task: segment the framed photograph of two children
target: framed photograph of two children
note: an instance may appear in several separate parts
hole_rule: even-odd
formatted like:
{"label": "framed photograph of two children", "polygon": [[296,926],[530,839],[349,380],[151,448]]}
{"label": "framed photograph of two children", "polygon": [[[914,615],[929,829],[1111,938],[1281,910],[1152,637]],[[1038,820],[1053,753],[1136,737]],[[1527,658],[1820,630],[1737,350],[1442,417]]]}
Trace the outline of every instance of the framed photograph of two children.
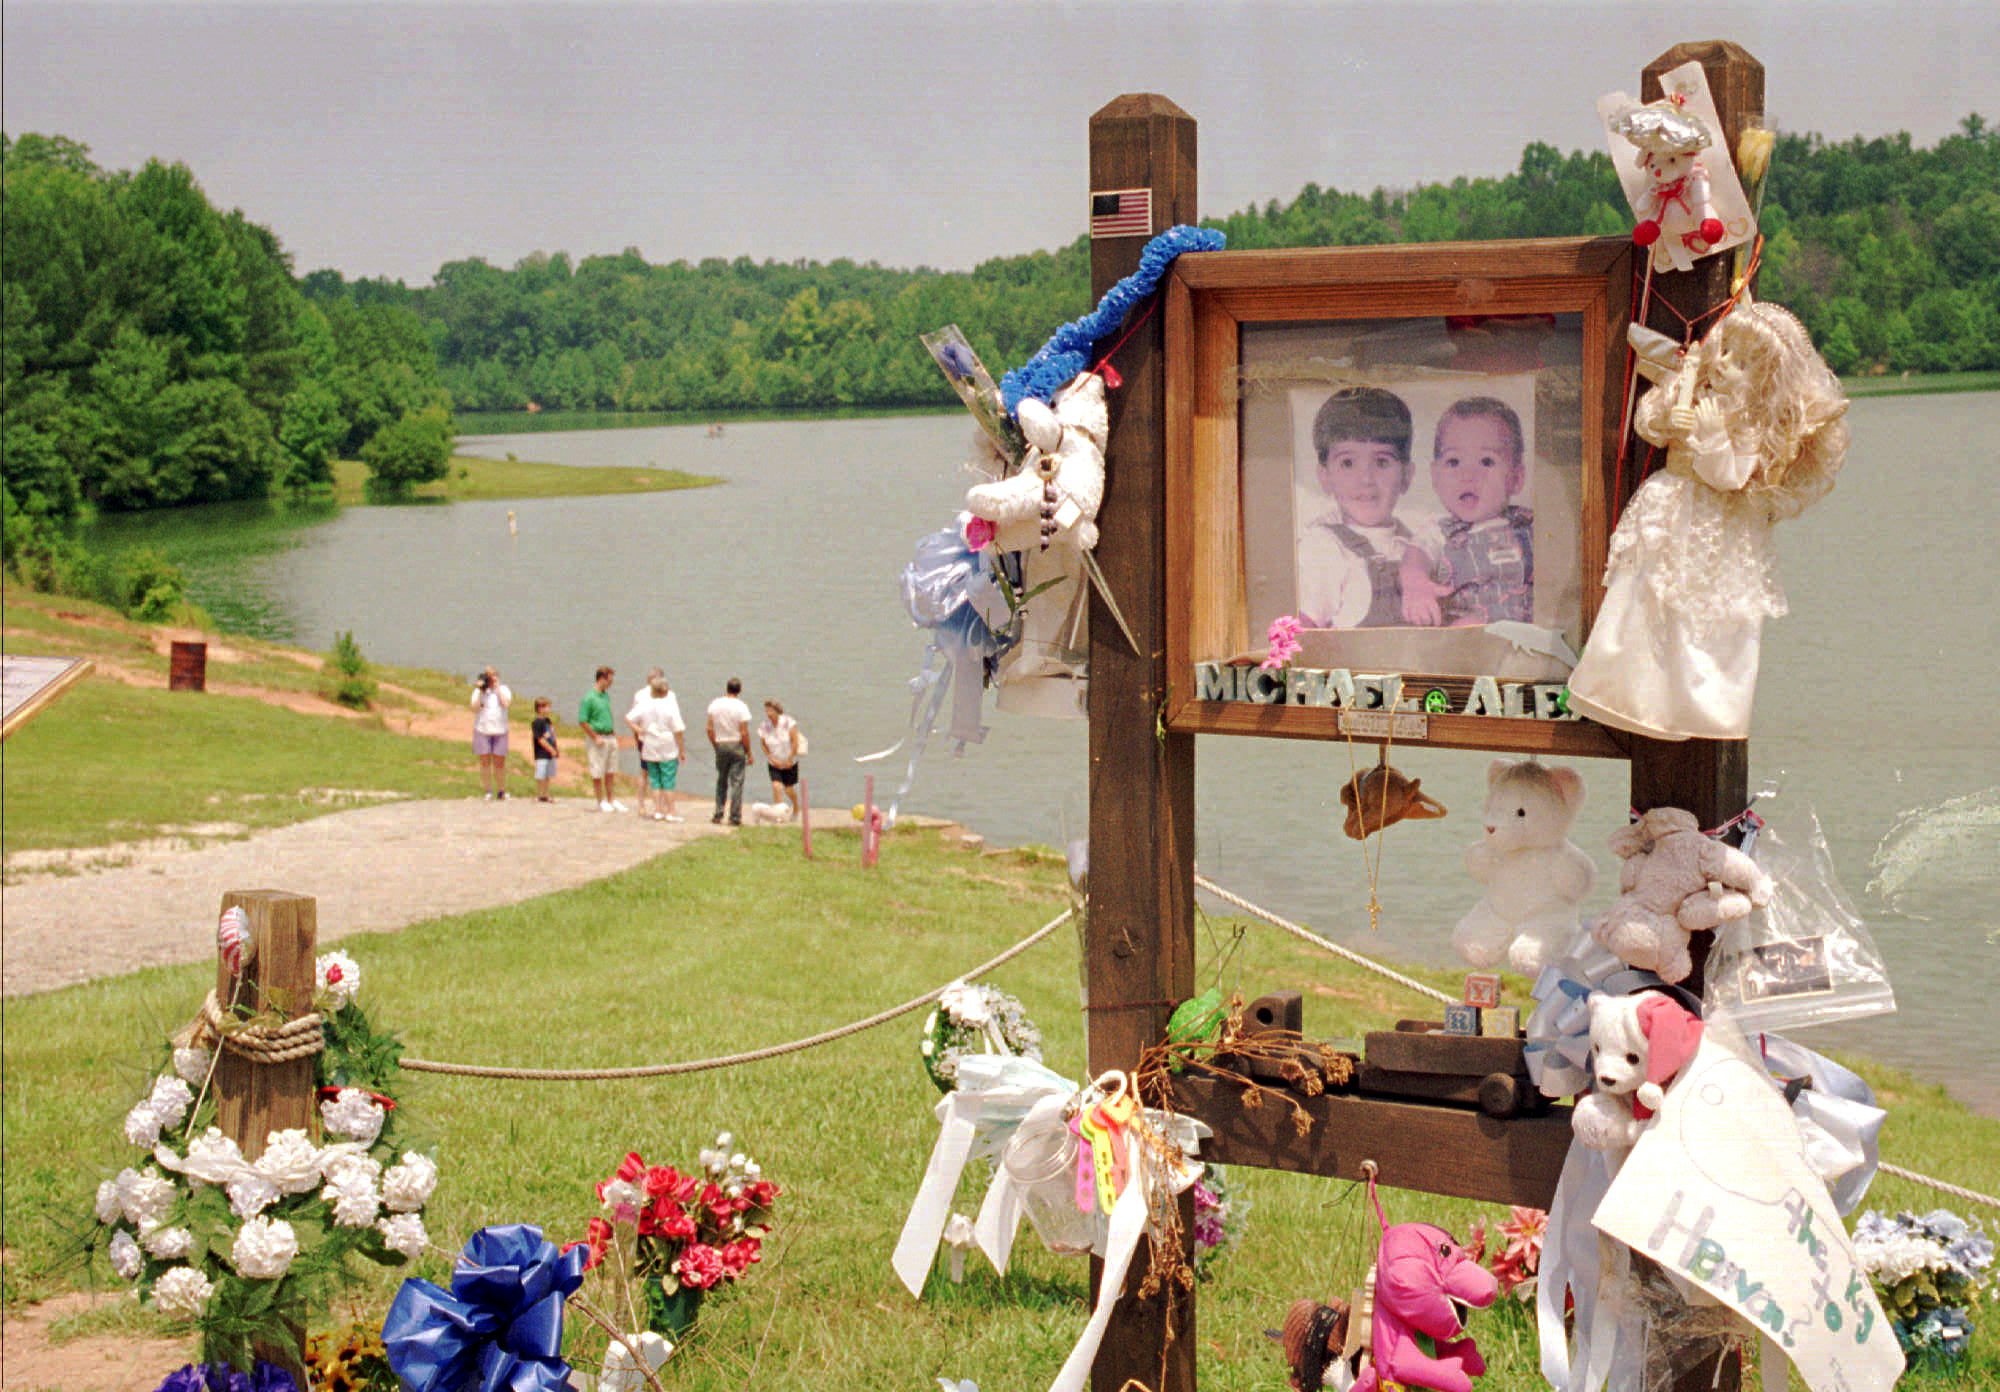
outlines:
{"label": "framed photograph of two children", "polygon": [[[1637,485],[1616,470],[1633,281],[1630,240],[1609,238],[1221,253],[1181,258],[1166,286],[1169,728],[1188,731],[1375,740],[1520,752],[1622,756],[1624,737],[1568,714],[1564,686],[1599,605],[1616,488]],[[1299,648],[1284,664],[1265,665],[1273,620],[1295,618]]]}

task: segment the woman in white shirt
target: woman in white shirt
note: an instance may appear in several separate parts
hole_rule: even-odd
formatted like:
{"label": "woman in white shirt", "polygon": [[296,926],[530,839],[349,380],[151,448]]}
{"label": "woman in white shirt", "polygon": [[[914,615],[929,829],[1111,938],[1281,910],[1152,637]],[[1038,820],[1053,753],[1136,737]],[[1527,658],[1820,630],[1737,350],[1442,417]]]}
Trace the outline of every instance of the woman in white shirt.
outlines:
{"label": "woman in white shirt", "polygon": [[788,803],[793,817],[799,814],[798,792],[799,761],[805,752],[805,740],[795,720],[784,713],[781,703],[767,699],[764,704],[765,718],[757,730],[763,745],[772,782],[773,801]]}
{"label": "woman in white shirt", "polygon": [[506,799],[505,770],[508,738],[508,708],[511,703],[511,690],[499,681],[496,667],[489,665],[484,669],[472,691],[469,704],[475,715],[473,731],[473,747],[479,761],[485,800]]}

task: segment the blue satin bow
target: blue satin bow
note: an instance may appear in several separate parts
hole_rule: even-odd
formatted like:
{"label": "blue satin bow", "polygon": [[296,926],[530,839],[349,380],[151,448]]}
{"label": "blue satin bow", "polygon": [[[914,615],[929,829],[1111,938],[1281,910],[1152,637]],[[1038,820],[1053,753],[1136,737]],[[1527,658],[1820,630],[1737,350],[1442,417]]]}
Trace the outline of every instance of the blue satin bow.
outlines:
{"label": "blue satin bow", "polygon": [[480,1229],[468,1242],[453,1275],[450,1292],[421,1279],[405,1280],[384,1323],[383,1336],[388,1362],[408,1392],[566,1392],[571,1367],[561,1358],[563,1304],[580,1286],[587,1252],[580,1246],[563,1255],[534,1225],[517,1224]]}

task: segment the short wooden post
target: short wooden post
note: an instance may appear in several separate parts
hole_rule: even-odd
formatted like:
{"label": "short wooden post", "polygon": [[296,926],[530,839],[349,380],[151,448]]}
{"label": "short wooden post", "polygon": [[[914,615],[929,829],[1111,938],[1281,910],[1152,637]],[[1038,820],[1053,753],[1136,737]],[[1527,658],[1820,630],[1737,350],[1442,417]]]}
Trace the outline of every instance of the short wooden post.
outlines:
{"label": "short wooden post", "polygon": [[[276,890],[230,891],[223,896],[221,909],[241,908],[249,921],[251,949],[239,984],[225,963],[218,962],[216,997],[227,1008],[231,1002],[289,1021],[312,1011],[315,985],[316,901],[312,897]],[[246,1158],[254,1159],[262,1154],[270,1131],[302,1127],[317,1139],[320,1130],[315,1094],[316,1063],[312,1057],[264,1065],[220,1048],[214,1068],[219,1127],[236,1142]]]}
{"label": "short wooden post", "polygon": [[170,644],[169,690],[205,692],[206,641],[173,640]]}
{"label": "short wooden post", "polygon": [[[1657,741],[1635,736],[1631,744],[1631,801],[1636,810],[1675,806],[1692,812],[1704,827],[1715,827],[1741,811],[1748,801],[1748,741]],[[1663,95],[1662,74],[1693,60],[1701,63],[1723,125],[1710,159],[1734,162],[1737,141],[1745,127],[1763,121],[1765,67],[1733,42],[1710,40],[1676,45],[1648,64],[1642,72],[1641,98],[1650,102]],[[1695,319],[1730,296],[1733,257],[1727,253],[1701,259],[1687,272],[1655,274],[1652,295],[1671,309],[1655,304],[1648,325],[1678,339],[1685,330],[1683,319]],[[1675,1369],[1674,1392],[1735,1392],[1741,1382],[1740,1359],[1728,1355]],[[1695,960],[1694,974],[1683,985],[1699,994],[1713,934],[1696,934],[1690,946]],[[1703,321],[1698,332],[1706,332],[1714,320]]]}
{"label": "short wooden post", "polygon": [[862,842],[862,861],[864,868],[875,868],[879,853],[879,829],[878,816],[874,798],[874,775],[867,775],[864,781],[864,790]]}
{"label": "short wooden post", "polygon": [[802,848],[803,857],[809,860],[813,858],[811,840],[811,810],[808,787],[806,778],[801,774],[798,785]]}
{"label": "short wooden post", "polygon": [[[1162,315],[1156,313],[1126,341],[1115,363],[1124,385],[1110,394],[1111,424],[1100,538],[1095,555],[1138,643],[1134,653],[1097,594],[1091,599],[1089,721],[1091,899],[1086,932],[1088,1055],[1091,1072],[1135,1066],[1143,1049],[1162,1038],[1173,1005],[1193,993],[1194,740],[1186,733],[1157,734],[1159,709],[1166,696],[1165,385]],[[1150,190],[1153,233],[1196,219],[1196,122],[1166,97],[1121,95],[1090,120],[1090,192]],[[1104,1337],[1092,1374],[1093,1392],[1121,1392],[1130,1379],[1155,1392],[1189,1392],[1195,1385],[1193,1293],[1182,1293],[1170,1325],[1167,1297],[1136,1298],[1148,1264],[1143,1247]],[[1092,299],[1136,268],[1146,234],[1092,241]],[[1093,1297],[1103,1264],[1091,1259]]]}

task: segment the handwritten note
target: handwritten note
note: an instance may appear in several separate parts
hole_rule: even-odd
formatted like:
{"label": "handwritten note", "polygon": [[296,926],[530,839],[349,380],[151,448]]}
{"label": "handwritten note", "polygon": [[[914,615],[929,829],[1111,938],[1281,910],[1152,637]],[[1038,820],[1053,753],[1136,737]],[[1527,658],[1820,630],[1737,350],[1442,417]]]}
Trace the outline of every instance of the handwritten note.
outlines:
{"label": "handwritten note", "polygon": [[1860,1268],[1827,1190],[1808,1165],[1794,1117],[1725,1016],[1710,1016],[1697,1056],[1668,1093],[1659,1117],[1627,1158],[1593,1219],[1597,1228],[1698,1286],[1745,1317],[1788,1357],[1814,1392],[1888,1392],[1904,1369],[1903,1357],[1867,1276]]}

